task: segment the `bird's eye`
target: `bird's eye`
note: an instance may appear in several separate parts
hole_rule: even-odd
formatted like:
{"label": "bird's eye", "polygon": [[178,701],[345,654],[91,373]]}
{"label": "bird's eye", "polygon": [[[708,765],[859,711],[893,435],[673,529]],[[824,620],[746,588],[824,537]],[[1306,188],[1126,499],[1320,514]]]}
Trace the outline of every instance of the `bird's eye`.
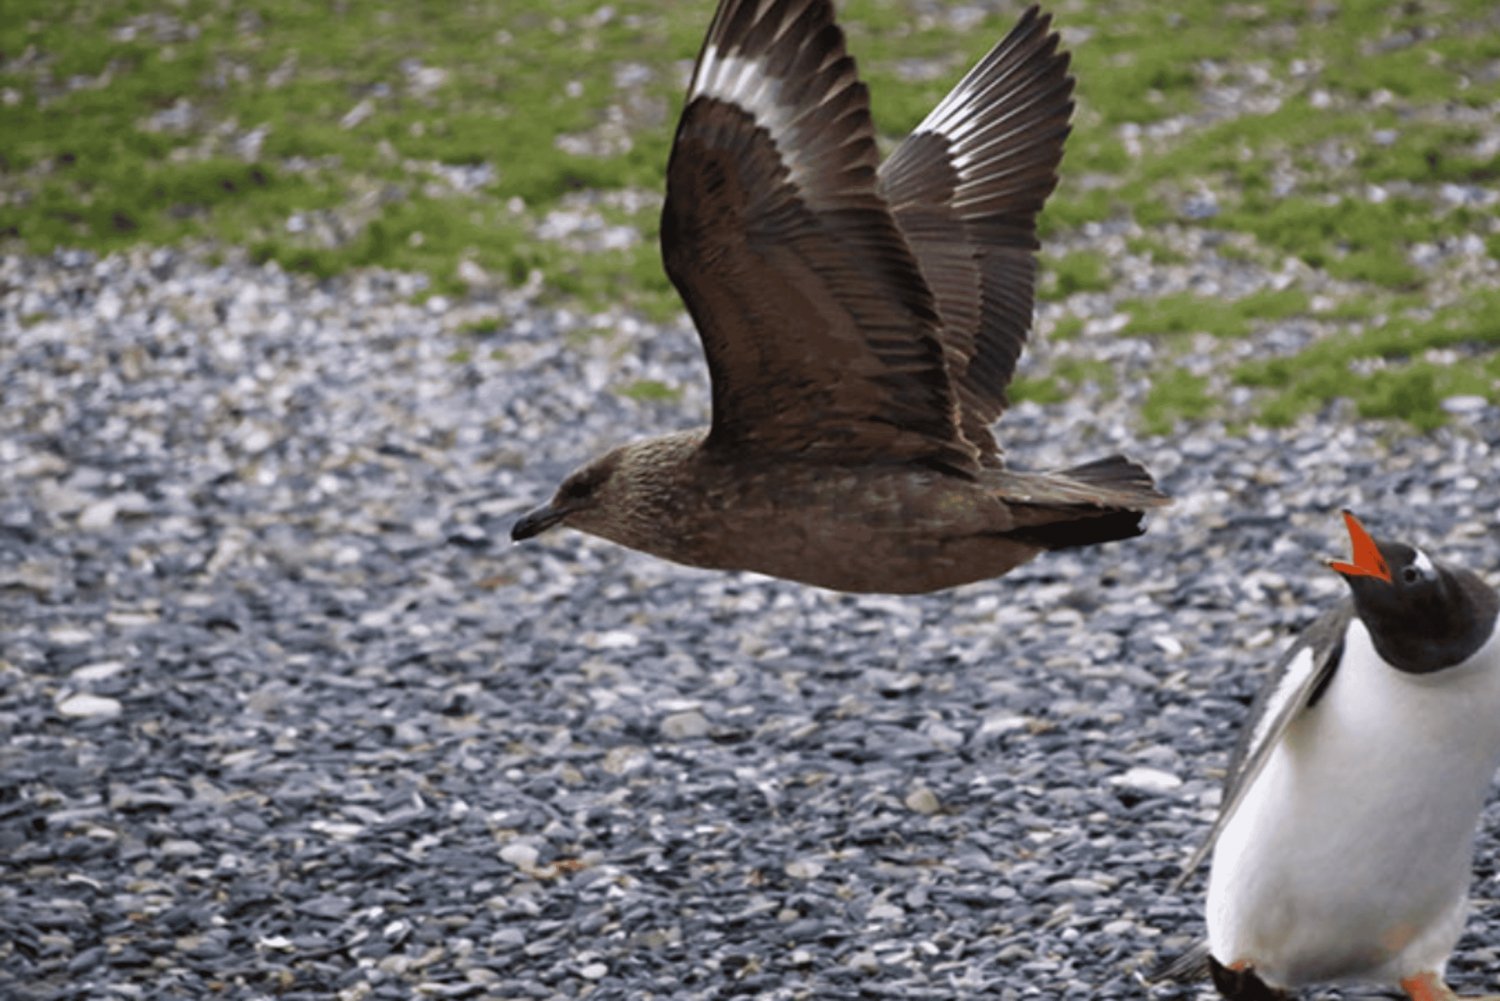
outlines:
{"label": "bird's eye", "polygon": [[560,497],[571,502],[581,502],[586,501],[592,497],[599,483],[599,478],[592,475],[574,477],[564,481],[559,490]]}
{"label": "bird's eye", "polygon": [[1409,584],[1413,584],[1419,581],[1422,577],[1421,572],[1416,568],[1412,566],[1408,566],[1403,570],[1402,575],[1404,581]]}

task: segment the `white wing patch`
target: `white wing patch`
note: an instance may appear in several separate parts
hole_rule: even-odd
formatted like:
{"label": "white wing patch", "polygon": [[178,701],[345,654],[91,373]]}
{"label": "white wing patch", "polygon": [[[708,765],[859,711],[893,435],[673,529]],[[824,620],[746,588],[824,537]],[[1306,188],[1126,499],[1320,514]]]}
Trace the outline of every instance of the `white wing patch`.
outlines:
{"label": "white wing patch", "polygon": [[[1024,59],[991,79],[983,79],[997,53],[993,52],[979,61],[914,130],[913,136],[925,133],[942,135],[950,143],[952,164],[961,181],[955,204],[963,204],[962,184],[982,176],[987,183],[992,183],[1006,172],[995,167],[995,162],[1013,154],[1017,147],[1014,136],[1036,123],[1031,116],[1035,103],[1044,99],[1044,95],[1034,95],[1028,100],[1021,100],[1015,95],[1036,83],[1034,72]],[[1013,120],[1014,126],[1001,131],[1002,124]],[[1007,108],[1005,115],[994,114],[996,108]],[[1007,53],[1000,58],[1011,58],[1015,53]]]}
{"label": "white wing patch", "polygon": [[[798,134],[801,119],[818,109],[818,104],[798,108],[782,99],[782,80],[767,74],[760,60],[722,53],[715,44],[709,43],[705,48],[693,78],[689,99],[706,96],[730,103],[748,112],[758,126],[766,130],[787,167],[792,181],[804,196],[813,188],[806,180],[815,168]],[[787,28],[784,23],[778,31],[778,35]],[[837,96],[835,91],[827,97]]]}
{"label": "white wing patch", "polygon": [[[967,180],[982,172],[987,180],[991,180],[1000,175],[996,172],[985,169],[992,161],[1012,152],[1014,147],[1013,137],[1017,132],[1013,130],[1002,133],[989,133],[985,143],[977,146],[965,146],[966,137],[953,140],[958,153],[953,158],[954,168],[962,179]],[[987,123],[993,130],[994,120]]]}
{"label": "white wing patch", "polygon": [[978,80],[990,57],[979,61],[923,120],[913,133],[933,132],[942,134],[956,144],[960,144],[984,123],[969,111],[976,106],[994,106],[1006,103],[1005,93],[1026,81],[1013,81],[1018,67],[982,85]]}
{"label": "white wing patch", "polygon": [[[1008,102],[1009,96],[1003,93],[991,97],[1000,88],[994,83],[983,92],[967,90],[962,82],[916,130],[914,134],[933,133],[942,135],[952,143],[954,168],[964,180],[970,178],[988,161],[1014,151],[1013,135],[1028,122],[1018,122],[1018,128],[1000,132],[995,130],[1002,118],[981,116],[976,109]],[[976,145],[976,132],[982,127],[985,131],[984,142]],[[1023,107],[1013,111],[1004,118],[1016,118],[1027,109]]]}

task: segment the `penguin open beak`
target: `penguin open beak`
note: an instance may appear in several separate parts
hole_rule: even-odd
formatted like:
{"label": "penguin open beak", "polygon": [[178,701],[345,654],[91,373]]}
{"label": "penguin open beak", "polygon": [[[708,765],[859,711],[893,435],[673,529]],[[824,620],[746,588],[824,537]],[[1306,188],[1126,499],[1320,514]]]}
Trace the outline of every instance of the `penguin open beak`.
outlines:
{"label": "penguin open beak", "polygon": [[1342,513],[1350,536],[1352,553],[1351,562],[1327,561],[1327,567],[1347,577],[1373,577],[1388,583],[1392,582],[1391,573],[1374,540],[1350,510],[1345,509]]}

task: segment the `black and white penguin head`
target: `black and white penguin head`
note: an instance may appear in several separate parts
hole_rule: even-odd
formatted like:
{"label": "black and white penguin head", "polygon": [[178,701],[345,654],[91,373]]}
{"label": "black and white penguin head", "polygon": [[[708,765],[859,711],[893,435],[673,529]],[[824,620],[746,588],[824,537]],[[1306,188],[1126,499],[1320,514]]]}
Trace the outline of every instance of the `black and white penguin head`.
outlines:
{"label": "black and white penguin head", "polygon": [[1357,614],[1371,634],[1377,652],[1398,670],[1425,675],[1463,662],[1480,649],[1493,633],[1500,601],[1494,589],[1470,571],[1432,560],[1424,551],[1406,543],[1373,539],[1350,511],[1343,514],[1350,535],[1352,554],[1350,562],[1328,561],[1328,566],[1343,576],[1351,591]]}

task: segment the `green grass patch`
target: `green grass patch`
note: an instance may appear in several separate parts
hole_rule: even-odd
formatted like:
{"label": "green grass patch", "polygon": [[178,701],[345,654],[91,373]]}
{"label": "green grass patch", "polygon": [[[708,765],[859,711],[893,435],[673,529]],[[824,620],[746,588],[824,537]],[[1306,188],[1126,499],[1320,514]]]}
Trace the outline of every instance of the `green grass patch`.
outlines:
{"label": "green grass patch", "polygon": [[1085,324],[1083,318],[1073,315],[1066,315],[1059,318],[1052,326],[1046,335],[1046,340],[1060,343],[1074,340],[1082,334]]}
{"label": "green grass patch", "polygon": [[1185,264],[1189,258],[1185,253],[1173,247],[1163,239],[1148,235],[1135,235],[1127,238],[1126,243],[1127,249],[1133,254],[1149,258],[1154,263],[1160,265]]}
{"label": "green grass patch", "polygon": [[1044,257],[1041,268],[1043,277],[1039,295],[1043,299],[1063,299],[1076,293],[1107,291],[1112,285],[1112,278],[1108,259],[1101,253],[1090,251],[1078,251],[1059,258]]}
{"label": "green grass patch", "polygon": [[639,401],[674,401],[681,398],[681,389],[656,380],[644,379],[637,380],[619,388],[617,392],[621,395]]}
{"label": "green grass patch", "polygon": [[1168,336],[1205,333],[1220,337],[1237,338],[1247,336],[1257,324],[1277,321],[1309,312],[1310,304],[1307,295],[1295,287],[1282,290],[1264,290],[1233,301],[1181,293],[1138,302],[1130,307],[1131,318],[1124,332],[1136,336]]}
{"label": "green grass patch", "polygon": [[1440,122],[1408,122],[1381,132],[1371,143],[1360,145],[1355,166],[1361,175],[1376,183],[1402,180],[1424,183],[1440,182],[1486,184],[1500,178],[1500,155],[1485,155],[1474,152],[1483,136],[1473,124]]}
{"label": "green grass patch", "polygon": [[[1268,423],[1280,426],[1316,409],[1331,398],[1353,399],[1361,416],[1399,418],[1424,431],[1442,424],[1447,418],[1440,405],[1443,398],[1454,395],[1477,395],[1497,399],[1497,378],[1500,374],[1500,325],[1493,320],[1500,305],[1500,291],[1490,290],[1423,319],[1404,313],[1360,332],[1325,337],[1294,356],[1242,363],[1233,372],[1234,382],[1270,392],[1259,414]],[[1464,359],[1454,364],[1437,362],[1424,357],[1433,351],[1458,350]]]}
{"label": "green grass patch", "polygon": [[1080,387],[1091,382],[1106,391],[1112,391],[1115,385],[1114,371],[1108,363],[1096,359],[1056,358],[1044,373],[1016,378],[1008,389],[1008,397],[1013,402],[1028,401],[1044,404],[1060,403],[1074,395]]}
{"label": "green grass patch", "polygon": [[[14,95],[0,117],[6,140],[0,161],[7,197],[0,200],[0,230],[37,252],[69,244],[106,251],[132,243],[170,243],[192,235],[250,246],[259,256],[320,275],[369,263],[428,272],[440,286],[461,290],[451,277],[464,255],[511,280],[537,265],[561,268],[560,293],[603,285],[589,273],[629,274],[640,269],[629,256],[573,269],[537,247],[530,233],[543,210],[574,189],[659,186],[668,142],[668,110],[681,100],[672,61],[692,55],[703,25],[664,14],[648,0],[625,0],[603,9],[591,0],[534,3],[499,0],[419,7],[386,1],[329,7],[265,0],[231,17],[208,0],[186,0],[148,19],[137,15],[145,6],[16,1],[0,28],[0,54],[35,53],[25,64],[0,63],[0,84]],[[646,68],[630,138],[593,155],[563,141],[599,128],[616,94],[617,67],[634,58]],[[300,235],[290,228],[299,212],[338,215],[343,231]],[[494,179],[466,187],[445,183],[443,170],[491,163]]]}
{"label": "green grass patch", "polygon": [[1408,289],[1421,285],[1422,274],[1405,259],[1411,243],[1435,238],[1443,232],[1433,217],[1432,205],[1406,197],[1392,197],[1382,202],[1344,197],[1331,201],[1308,199],[1294,200],[1254,197],[1226,217],[1226,223],[1255,236],[1261,243],[1297,257],[1340,278],[1392,289]]}
{"label": "green grass patch", "polygon": [[1208,392],[1208,379],[1179,368],[1173,368],[1159,373],[1153,378],[1151,388],[1142,406],[1141,419],[1143,428],[1150,434],[1164,434],[1172,430],[1179,419],[1191,420],[1200,419],[1210,413],[1215,402]]}
{"label": "green grass patch", "polygon": [[1129,210],[1113,190],[1098,187],[1079,192],[1074,184],[1069,184],[1066,175],[1047,203],[1038,221],[1038,230],[1044,243],[1050,234],[1078,228],[1090,222],[1102,222]]}
{"label": "green grass patch", "polygon": [[1052,376],[1042,375],[1040,376],[1022,376],[1015,378],[1007,389],[1007,396],[1011,403],[1030,402],[1046,405],[1061,403],[1069,397],[1070,389],[1060,380]]}
{"label": "green grass patch", "polygon": [[1448,423],[1449,415],[1441,408],[1442,400],[1455,395],[1479,395],[1494,403],[1500,396],[1495,389],[1500,367],[1492,354],[1476,366],[1441,365],[1425,360],[1357,375],[1329,370],[1306,373],[1264,403],[1259,412],[1260,421],[1271,426],[1287,426],[1303,415],[1318,411],[1331,398],[1351,399],[1360,417],[1400,420],[1419,431],[1430,431]]}
{"label": "green grass patch", "polygon": [[469,321],[462,324],[457,328],[458,332],[482,339],[494,336],[501,332],[503,321],[497,318],[484,318]]}

